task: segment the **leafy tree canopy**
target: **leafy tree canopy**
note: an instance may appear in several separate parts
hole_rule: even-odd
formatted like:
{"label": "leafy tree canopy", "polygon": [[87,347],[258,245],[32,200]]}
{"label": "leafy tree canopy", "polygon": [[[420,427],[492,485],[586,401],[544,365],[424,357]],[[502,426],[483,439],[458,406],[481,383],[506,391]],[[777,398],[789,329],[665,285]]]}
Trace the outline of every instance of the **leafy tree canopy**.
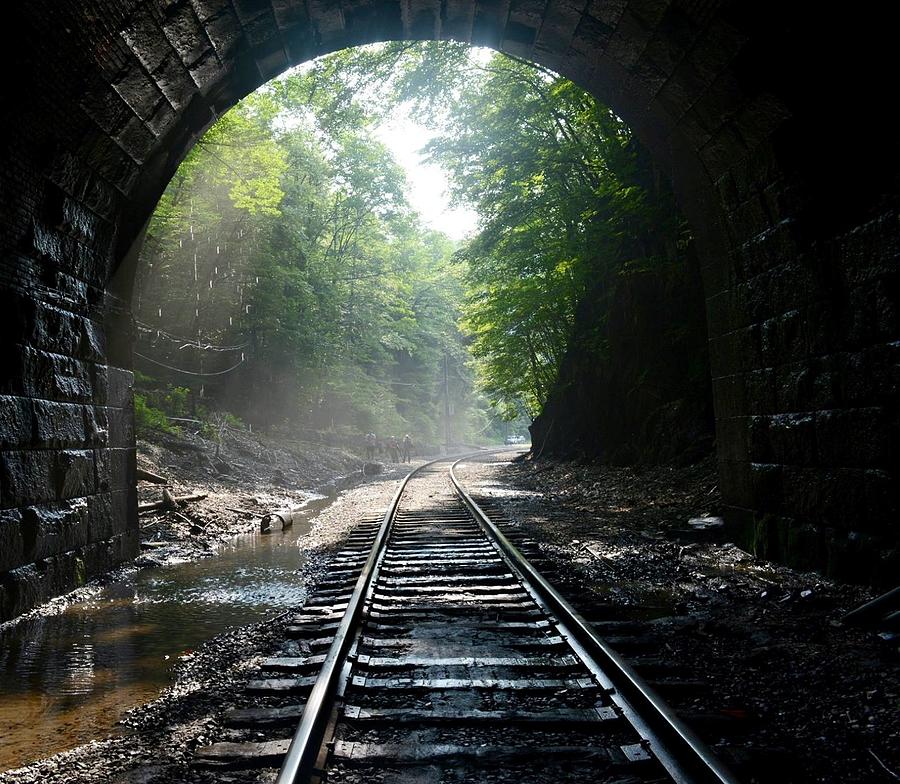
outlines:
{"label": "leafy tree canopy", "polygon": [[562,358],[568,348],[576,309],[585,296],[608,297],[617,276],[631,269],[675,262],[688,238],[667,185],[625,123],[575,84],[548,70],[511,56],[444,42],[398,43],[343,51],[316,62],[310,74],[329,98],[328,116],[357,116],[364,106],[373,123],[403,108],[435,133],[427,149],[430,159],[449,172],[454,201],[474,207],[481,219],[478,233],[455,254],[465,282],[462,326],[469,336],[478,381],[500,411],[511,417],[523,408],[536,416],[556,380]]}
{"label": "leafy tree canopy", "polygon": [[[490,423],[472,388],[473,378],[501,417],[538,414],[556,382],[563,357],[570,349],[576,313],[587,296],[601,307],[622,274],[680,261],[689,238],[666,183],[623,121],[573,83],[552,72],[512,57],[446,42],[402,43],[346,50],[318,60],[266,85],[217,122],[189,154],[161,201],[151,225],[137,300],[143,338],[157,363],[192,370],[197,393],[214,391],[249,416],[271,421],[287,417],[317,428],[412,430],[436,440],[442,427],[445,357],[456,435],[476,434]],[[479,214],[478,232],[461,246],[424,227],[408,199],[405,175],[375,135],[376,127],[402,111],[433,131],[426,155],[449,173],[452,198]]]}

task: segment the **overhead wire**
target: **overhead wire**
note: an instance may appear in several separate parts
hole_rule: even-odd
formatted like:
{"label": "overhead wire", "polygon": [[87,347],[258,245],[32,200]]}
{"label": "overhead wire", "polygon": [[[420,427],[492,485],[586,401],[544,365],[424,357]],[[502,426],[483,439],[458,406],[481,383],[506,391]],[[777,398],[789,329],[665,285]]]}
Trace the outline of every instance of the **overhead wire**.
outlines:
{"label": "overhead wire", "polygon": [[162,337],[171,341],[184,344],[178,350],[189,347],[212,351],[236,351],[246,349],[251,344],[247,343],[232,345],[219,345],[208,343],[201,343],[196,339],[177,336],[139,321],[135,319],[135,324],[138,326],[139,330],[145,333],[156,333],[157,336]]}
{"label": "overhead wire", "polygon": [[151,363],[172,371],[195,377],[206,377],[221,376],[231,372],[245,362],[244,358],[231,367],[221,371],[213,372],[199,372],[191,371],[169,365],[135,351],[135,356],[139,357]]}

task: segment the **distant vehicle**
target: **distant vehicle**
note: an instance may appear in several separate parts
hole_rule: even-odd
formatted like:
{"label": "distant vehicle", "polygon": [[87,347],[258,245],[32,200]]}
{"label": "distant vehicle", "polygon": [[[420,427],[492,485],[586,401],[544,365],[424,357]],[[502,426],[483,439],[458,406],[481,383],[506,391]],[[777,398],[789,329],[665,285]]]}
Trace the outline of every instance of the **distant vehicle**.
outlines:
{"label": "distant vehicle", "polygon": [[521,435],[511,435],[506,438],[506,444],[508,445],[525,443],[525,438]]}

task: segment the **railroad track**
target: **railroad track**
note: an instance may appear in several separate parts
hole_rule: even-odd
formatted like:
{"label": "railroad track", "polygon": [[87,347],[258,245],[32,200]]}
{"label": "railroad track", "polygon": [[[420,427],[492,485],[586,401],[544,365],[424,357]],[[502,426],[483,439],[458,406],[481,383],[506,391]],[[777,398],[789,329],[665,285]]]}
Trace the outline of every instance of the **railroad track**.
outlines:
{"label": "railroad track", "polygon": [[458,482],[448,459],[422,465],[404,480],[383,519],[362,521],[333,561],[329,576],[287,628],[288,638],[278,655],[263,661],[260,676],[247,684],[256,706],[234,711],[226,719],[241,739],[217,743],[198,750],[198,758],[205,766],[258,769],[279,767],[276,784],[299,784],[311,781],[348,782],[540,781],[643,782],[733,782],[731,774],[529,563]]}

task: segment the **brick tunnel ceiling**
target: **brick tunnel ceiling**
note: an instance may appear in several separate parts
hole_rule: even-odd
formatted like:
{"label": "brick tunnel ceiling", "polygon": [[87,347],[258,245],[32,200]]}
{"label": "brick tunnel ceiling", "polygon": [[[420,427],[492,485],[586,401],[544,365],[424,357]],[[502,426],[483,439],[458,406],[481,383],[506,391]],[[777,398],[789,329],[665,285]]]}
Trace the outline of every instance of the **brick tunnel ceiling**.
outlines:
{"label": "brick tunnel ceiling", "polygon": [[292,65],[340,48],[387,39],[451,38],[494,47],[538,62],[580,83],[625,118],[671,178],[680,204],[698,239],[707,309],[721,485],[728,519],[780,554],[803,542],[815,564],[859,558],[863,542],[876,554],[895,538],[897,439],[897,147],[882,104],[893,95],[884,82],[895,71],[886,10],[785,8],[785,4],[691,0],[432,2],[205,0],[144,3],[108,0],[35,0],[4,11],[7,32],[25,53],[7,64],[2,181],[3,301],[10,337],[4,344],[2,475],[4,615],[70,580],[73,559],[94,548],[87,571],[129,555],[136,547],[130,341],[128,325],[134,242],[179,162],[208,125],[246,94]]}

